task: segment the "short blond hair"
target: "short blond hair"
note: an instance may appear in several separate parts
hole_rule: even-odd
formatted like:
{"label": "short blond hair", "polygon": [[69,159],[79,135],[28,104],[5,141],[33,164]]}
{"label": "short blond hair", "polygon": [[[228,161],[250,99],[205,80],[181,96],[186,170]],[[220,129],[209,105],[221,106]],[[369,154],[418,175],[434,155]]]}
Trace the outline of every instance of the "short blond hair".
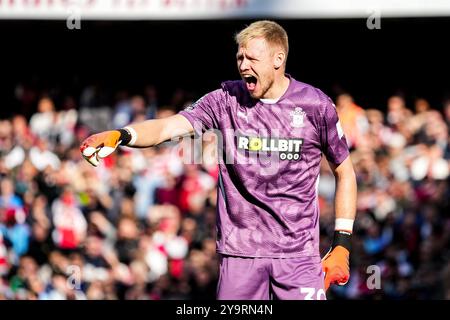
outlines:
{"label": "short blond hair", "polygon": [[240,46],[244,46],[249,41],[254,38],[262,38],[266,40],[269,44],[281,47],[284,51],[287,57],[289,49],[288,38],[286,31],[277,23],[273,21],[265,20],[260,20],[252,23],[244,29],[235,35],[235,39],[236,43]]}

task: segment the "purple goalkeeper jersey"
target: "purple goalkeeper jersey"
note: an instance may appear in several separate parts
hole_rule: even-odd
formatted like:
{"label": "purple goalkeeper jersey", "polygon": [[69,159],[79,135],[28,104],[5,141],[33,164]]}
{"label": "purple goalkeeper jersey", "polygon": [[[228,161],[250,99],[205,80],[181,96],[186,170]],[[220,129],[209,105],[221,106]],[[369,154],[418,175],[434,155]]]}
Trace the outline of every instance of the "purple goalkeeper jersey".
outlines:
{"label": "purple goalkeeper jersey", "polygon": [[319,255],[319,224],[318,187],[320,163],[322,152],[331,163],[339,164],[347,158],[349,152],[343,132],[340,125],[335,106],[330,98],[314,86],[297,81],[287,74],[290,80],[288,88],[278,101],[264,101],[252,99],[242,80],[223,82],[220,89],[207,94],[180,113],[189,120],[197,134],[213,129],[219,136],[219,175],[217,209],[217,251],[222,254],[249,257],[283,258]]}

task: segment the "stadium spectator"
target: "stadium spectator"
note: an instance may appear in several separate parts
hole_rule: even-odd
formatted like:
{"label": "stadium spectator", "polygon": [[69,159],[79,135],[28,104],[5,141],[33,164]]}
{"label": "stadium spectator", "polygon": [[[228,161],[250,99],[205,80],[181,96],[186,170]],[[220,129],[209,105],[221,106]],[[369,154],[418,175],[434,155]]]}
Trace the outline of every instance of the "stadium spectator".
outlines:
{"label": "stadium spectator", "polygon": [[364,111],[360,106],[356,105],[352,97],[348,94],[342,94],[337,97],[336,102],[337,100],[336,106],[338,115],[343,129],[346,135],[347,140],[349,147],[356,147],[360,145],[365,144],[365,137],[367,130],[368,125],[367,122],[367,118]]}

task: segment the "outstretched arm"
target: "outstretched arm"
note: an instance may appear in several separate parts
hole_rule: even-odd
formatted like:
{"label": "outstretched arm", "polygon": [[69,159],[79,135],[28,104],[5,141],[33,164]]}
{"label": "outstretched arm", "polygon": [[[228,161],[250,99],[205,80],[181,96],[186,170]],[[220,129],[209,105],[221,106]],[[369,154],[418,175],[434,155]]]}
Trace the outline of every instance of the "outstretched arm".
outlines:
{"label": "outstretched arm", "polygon": [[190,122],[182,115],[177,114],[163,119],[148,120],[138,123],[128,125],[126,128],[130,128],[135,131],[131,133],[131,139],[136,139],[131,143],[127,144],[128,146],[141,148],[154,146],[174,138],[192,134],[194,130]]}
{"label": "outstretched arm", "polygon": [[107,157],[116,149],[118,145],[123,145],[141,148],[154,146],[171,139],[186,135],[192,134],[194,130],[190,122],[183,116],[178,114],[167,118],[143,121],[143,122],[131,124],[124,128],[106,131],[93,135],[84,140],[80,148],[83,156],[88,162],[94,166],[99,164],[100,159]]}

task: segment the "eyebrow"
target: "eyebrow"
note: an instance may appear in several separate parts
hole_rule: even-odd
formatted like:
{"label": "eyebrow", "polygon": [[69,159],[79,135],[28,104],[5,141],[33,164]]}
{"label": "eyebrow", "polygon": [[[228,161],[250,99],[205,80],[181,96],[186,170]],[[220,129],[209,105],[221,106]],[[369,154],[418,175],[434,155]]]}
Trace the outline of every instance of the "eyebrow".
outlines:
{"label": "eyebrow", "polygon": [[[252,56],[248,54],[246,54],[247,58],[250,60],[258,61],[259,59],[254,56]],[[242,53],[237,53],[236,56],[237,59],[241,58],[245,55]]]}

